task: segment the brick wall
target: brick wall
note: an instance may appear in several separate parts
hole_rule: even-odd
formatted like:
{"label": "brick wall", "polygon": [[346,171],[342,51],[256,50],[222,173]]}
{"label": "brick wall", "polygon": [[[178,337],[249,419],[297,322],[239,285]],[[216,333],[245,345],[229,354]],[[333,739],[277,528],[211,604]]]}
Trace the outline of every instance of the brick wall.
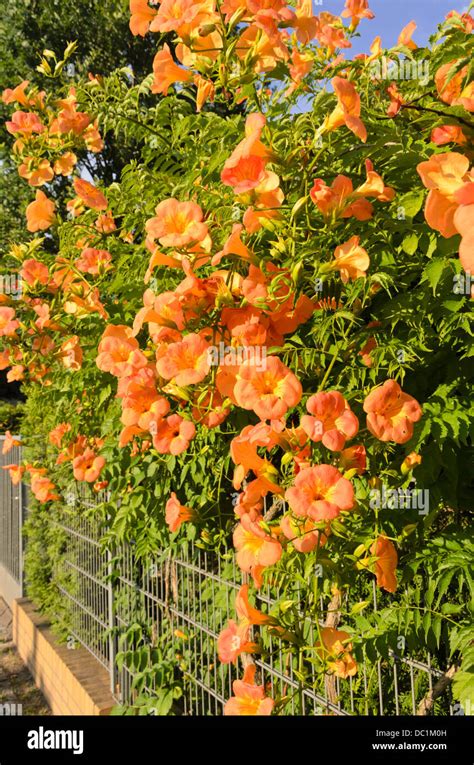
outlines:
{"label": "brick wall", "polygon": [[108,671],[84,648],[78,647],[71,649],[60,643],[51,630],[48,620],[36,611],[33,603],[28,598],[19,598],[12,603],[13,619],[13,640],[20,656],[29,669],[37,686],[42,692],[54,715],[108,715],[115,703],[110,691]]}

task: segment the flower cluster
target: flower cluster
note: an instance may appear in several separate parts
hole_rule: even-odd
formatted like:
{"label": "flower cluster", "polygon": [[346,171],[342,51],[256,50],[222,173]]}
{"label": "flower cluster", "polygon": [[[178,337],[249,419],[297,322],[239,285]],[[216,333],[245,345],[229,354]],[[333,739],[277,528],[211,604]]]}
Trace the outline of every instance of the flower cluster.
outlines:
{"label": "flower cluster", "polygon": [[[52,183],[56,176],[71,176],[78,161],[75,151],[81,150],[96,153],[102,150],[103,144],[96,122],[86,113],[78,110],[75,89],[71,88],[67,97],[63,99],[53,100],[43,91],[38,92],[37,88],[29,88],[29,82],[26,80],[13,89],[7,89],[3,92],[2,99],[5,104],[14,104],[18,107],[6,125],[8,132],[15,136],[13,152],[18,164],[19,175],[27,180],[30,186],[39,187]],[[55,204],[42,191],[38,191],[34,205],[29,207],[28,222],[28,230],[32,232],[48,228],[54,220]]]}
{"label": "flower cluster", "polygon": [[[271,72],[279,65],[286,65],[292,79],[287,92],[292,93],[302,82],[320,55],[309,44],[314,43],[331,59],[337,49],[352,47],[342,20],[351,16],[351,29],[355,29],[362,18],[372,19],[373,15],[368,8],[368,0],[348,0],[341,18],[326,11],[314,16],[310,0],[298,0],[296,7],[282,0],[273,0],[263,3],[252,0],[225,0],[221,3],[211,0],[166,0],[152,6],[145,0],[130,0],[130,28],[133,34],[144,36],[149,32],[172,34],[172,47],[166,42],[154,58],[152,92],[166,95],[170,86],[177,83],[192,84],[197,90],[197,110],[201,109],[206,101],[215,99],[216,81],[225,88],[229,98],[233,92],[242,99],[241,84],[252,77]],[[356,104],[348,104],[347,115],[356,124]],[[232,69],[228,66],[230,55],[233,63]]]}
{"label": "flower cluster", "polygon": [[[455,152],[447,152],[443,154],[435,155],[428,161],[420,163],[417,168],[424,185],[429,191],[426,201],[425,210],[425,218],[430,227],[440,232],[444,238],[449,238],[457,234],[461,234],[461,242],[459,248],[459,256],[461,264],[465,271],[472,273],[474,269],[474,171],[469,169],[470,163],[467,157]],[[474,96],[468,105],[474,112]]]}
{"label": "flower cluster", "polygon": [[[261,589],[282,574],[303,578],[322,554],[340,578],[347,574],[374,581],[390,597],[397,589],[398,547],[411,532],[408,524],[398,534],[387,515],[366,513],[368,489],[399,473],[402,482],[423,460],[415,439],[423,413],[418,389],[390,360],[379,363],[383,330],[394,328],[398,303],[383,306],[382,287],[388,293],[403,268],[394,209],[400,189],[388,154],[393,144],[380,133],[362,99],[368,82],[381,109],[384,127],[423,107],[393,81],[383,88],[369,72],[383,57],[382,39],[376,37],[369,53],[347,63],[343,54],[361,20],[374,18],[367,0],[347,0],[340,17],[324,11],[314,16],[310,0],[291,5],[283,0],[161,0],[130,0],[132,34],[168,35],[153,62],[153,76],[139,93],[166,95],[172,86],[191,90],[203,124],[211,103],[245,114],[241,134],[219,132],[220,155],[212,173],[195,163],[191,180],[151,185],[150,197],[127,211],[127,180],[104,189],[78,172],[80,154],[102,150],[96,117],[80,110],[81,96],[72,89],[60,100],[23,83],[4,92],[3,101],[18,108],[7,123],[20,176],[36,191],[25,211],[30,243],[13,246],[8,254],[22,285],[21,298],[0,294],[0,366],[8,380],[67,388],[70,381],[85,381],[79,395],[75,391],[70,410],[83,418],[72,425],[61,411],[49,433],[48,449],[57,465],[98,492],[111,484],[121,458],[130,491],[127,459],[140,475],[142,465],[190,467],[211,443],[223,446],[225,468],[212,499],[227,505],[226,528],[243,581],[234,601],[235,614],[217,637],[217,654],[223,664],[242,664],[244,671],[224,709],[227,715],[269,715],[276,706],[264,684],[258,684],[252,656],[266,653],[269,635],[302,648],[304,633],[281,606],[269,607]],[[458,111],[474,112],[474,95],[468,64],[454,72],[451,60],[434,75],[433,95],[450,114],[435,113],[417,171],[428,194],[424,211],[427,225],[446,239],[460,235],[459,258],[464,271],[473,271],[474,174],[467,155],[438,148],[450,142],[462,148],[470,142],[469,123],[455,124]],[[358,674],[356,641],[348,623],[341,629],[315,617],[321,593],[310,592],[316,636],[306,647],[321,670],[344,680]],[[271,73],[285,78],[288,96],[316,81],[332,87],[323,97],[320,123],[309,120],[294,139],[272,114]],[[161,523],[173,535],[206,521],[205,490],[200,504],[174,473],[162,492]],[[28,473],[33,493],[40,503],[60,500],[59,480],[41,464],[6,465],[15,484]],[[112,398],[112,426],[86,426],[89,411]],[[71,197],[63,209],[55,186],[58,176],[70,178]],[[474,24],[468,14],[450,16],[447,23],[470,35]],[[416,53],[413,22],[402,31],[397,45]],[[316,149],[324,138],[337,162],[332,175]],[[131,261],[140,281],[134,293],[123,287]],[[318,296],[309,284],[312,274],[331,288]],[[347,143],[348,164],[336,157],[339,144]],[[4,454],[19,444],[7,432]],[[103,386],[103,395],[92,397],[89,386]],[[344,365],[357,369],[348,383]],[[144,164],[142,177],[156,179]]]}

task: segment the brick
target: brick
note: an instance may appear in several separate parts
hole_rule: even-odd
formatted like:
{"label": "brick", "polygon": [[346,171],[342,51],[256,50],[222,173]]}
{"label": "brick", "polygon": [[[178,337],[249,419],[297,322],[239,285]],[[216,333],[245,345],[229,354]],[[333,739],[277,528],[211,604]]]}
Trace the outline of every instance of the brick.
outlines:
{"label": "brick", "polygon": [[19,654],[28,667],[37,685],[41,688],[54,714],[77,715],[108,715],[115,703],[110,691],[108,672],[85,648],[78,648],[73,651],[60,644],[49,626],[47,619],[36,611],[32,602],[23,597],[13,603],[13,638]]}

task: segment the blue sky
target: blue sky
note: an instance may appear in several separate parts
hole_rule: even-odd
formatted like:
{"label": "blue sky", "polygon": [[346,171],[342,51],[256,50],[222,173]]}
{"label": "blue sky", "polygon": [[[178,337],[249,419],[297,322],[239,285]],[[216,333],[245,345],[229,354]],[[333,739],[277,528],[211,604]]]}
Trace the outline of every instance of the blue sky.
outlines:
{"label": "blue sky", "polygon": [[[450,10],[465,11],[469,5],[469,0],[369,0],[369,6],[376,16],[373,20],[362,20],[358,29],[362,38],[353,40],[353,48],[345,51],[348,58],[358,53],[368,53],[370,45],[376,35],[381,35],[383,47],[388,48],[396,44],[398,36],[402,28],[413,19],[417,23],[418,27],[413,36],[414,41],[420,46],[424,45],[439,23]],[[321,5],[313,4],[315,14],[325,10],[339,16],[344,6],[346,0],[323,0]]]}

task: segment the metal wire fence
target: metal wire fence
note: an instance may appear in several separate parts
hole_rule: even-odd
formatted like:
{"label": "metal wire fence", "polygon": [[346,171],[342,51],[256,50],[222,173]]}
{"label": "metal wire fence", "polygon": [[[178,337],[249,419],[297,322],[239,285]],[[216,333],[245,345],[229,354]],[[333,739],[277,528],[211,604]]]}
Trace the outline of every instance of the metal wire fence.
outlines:
{"label": "metal wire fence", "polygon": [[[148,713],[162,713],[160,704],[170,685],[180,688],[165,708],[184,715],[221,715],[226,701],[232,694],[232,682],[237,676],[235,666],[221,664],[217,655],[217,637],[230,618],[235,618],[234,597],[242,582],[242,573],[236,566],[232,553],[223,557],[205,551],[187,540],[172,557],[166,549],[148,561],[135,559],[133,546],[122,546],[111,551],[101,546],[100,539],[103,531],[97,521],[86,519],[82,511],[90,501],[76,492],[71,502],[75,511],[66,512],[55,520],[58,532],[64,536],[64,553],[56,568],[55,579],[66,605],[71,635],[86,647],[110,672],[111,688],[118,704],[128,707],[147,703]],[[385,715],[416,714],[420,702],[430,692],[443,672],[429,654],[408,657],[391,651],[388,657],[370,661],[366,657],[359,663],[357,676],[344,679],[321,673],[314,664],[306,664],[304,685],[293,651],[286,649],[278,638],[266,635],[265,653],[255,660],[264,683],[272,697],[282,699],[280,711],[284,714]],[[278,597],[278,587],[268,584],[257,595],[257,605],[270,607]],[[455,713],[448,691],[433,706],[432,713],[447,715]],[[308,642],[317,642],[317,625],[307,623]],[[377,610],[377,593],[374,585],[373,608]]]}
{"label": "metal wire fence", "polygon": [[13,485],[7,470],[2,468],[12,464],[19,465],[21,461],[21,446],[15,445],[9,450],[7,454],[3,454],[3,445],[5,441],[5,436],[0,436],[0,591],[9,604],[14,598],[22,596],[23,586],[23,552],[22,531],[25,502],[25,488],[20,481],[17,485]]}

